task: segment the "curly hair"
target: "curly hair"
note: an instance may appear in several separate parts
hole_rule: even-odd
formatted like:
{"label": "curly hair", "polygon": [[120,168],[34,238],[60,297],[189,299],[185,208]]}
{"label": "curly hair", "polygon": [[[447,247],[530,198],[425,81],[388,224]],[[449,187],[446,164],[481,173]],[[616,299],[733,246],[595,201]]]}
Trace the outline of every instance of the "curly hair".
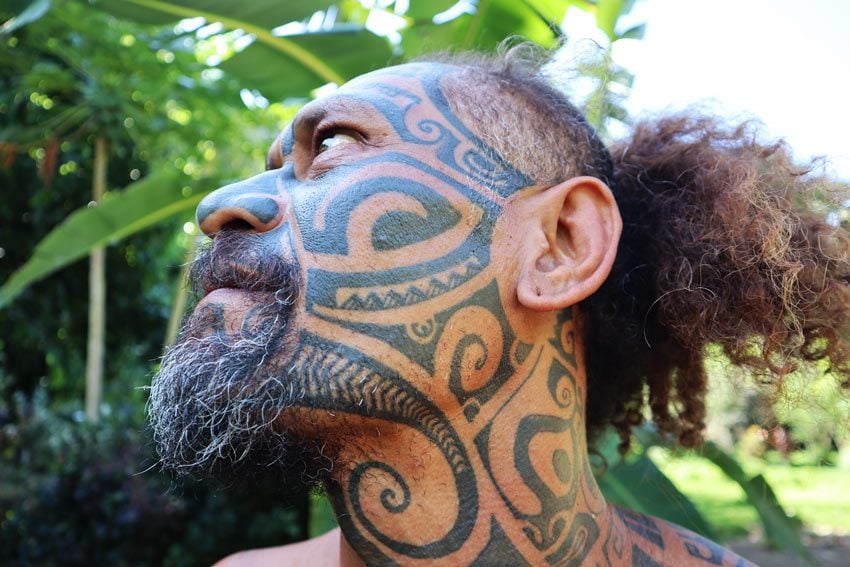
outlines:
{"label": "curly hair", "polygon": [[[684,447],[699,444],[704,428],[707,379],[703,363],[707,345],[719,345],[734,365],[747,367],[774,385],[803,361],[827,360],[846,386],[850,372],[850,349],[847,337],[850,321],[850,242],[847,233],[812,210],[830,184],[807,168],[796,168],[784,143],[759,143],[756,126],[748,123],[730,126],[714,117],[688,112],[636,123],[629,138],[607,149],[579,111],[551,85],[523,45],[497,57],[470,55],[437,58],[464,68],[447,86],[454,109],[469,118],[478,136],[537,183],[555,183],[576,175],[593,175],[610,184],[625,224],[614,267],[602,287],[578,307],[583,318],[588,379],[587,428],[590,441],[609,423],[617,429],[626,449],[632,427],[643,422],[646,400],[659,431],[673,435]],[[833,196],[847,195],[847,187],[833,182]],[[463,88],[471,81],[490,88]]]}

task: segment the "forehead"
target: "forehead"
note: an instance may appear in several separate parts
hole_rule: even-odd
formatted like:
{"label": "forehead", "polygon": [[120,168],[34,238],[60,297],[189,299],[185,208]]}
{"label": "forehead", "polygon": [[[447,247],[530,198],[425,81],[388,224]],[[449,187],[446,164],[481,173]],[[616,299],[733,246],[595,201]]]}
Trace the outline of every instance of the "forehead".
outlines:
{"label": "forehead", "polygon": [[368,120],[378,118],[372,114],[376,111],[384,118],[396,117],[399,112],[407,113],[412,111],[418,114],[436,114],[453,117],[442,83],[444,78],[461,70],[456,66],[434,63],[412,63],[385,68],[356,77],[343,85],[333,94],[307,104],[298,114],[292,124],[314,125],[330,115],[350,115]]}
{"label": "forehead", "polygon": [[[478,136],[476,125],[469,121],[470,115],[456,113],[449,101],[448,79],[463,72],[464,68],[443,63],[413,63],[386,68],[360,76],[343,85],[335,94],[312,102],[304,107],[280,139],[283,157],[291,154],[294,142],[309,144],[313,133],[331,131],[335,128],[348,128],[356,131],[370,142],[369,149],[345,163],[349,166],[372,166],[376,160],[382,163],[410,164],[418,160],[417,168],[430,170],[502,198],[530,184],[530,179],[516,169]],[[462,83],[455,83],[453,89]]]}
{"label": "forehead", "polygon": [[411,63],[389,67],[371,72],[357,77],[342,85],[338,91],[341,94],[355,94],[363,90],[369,90],[378,85],[385,84],[412,87],[417,86],[430,89],[439,88],[439,84],[442,78],[460,72],[462,68],[447,64],[421,62],[423,63]]}

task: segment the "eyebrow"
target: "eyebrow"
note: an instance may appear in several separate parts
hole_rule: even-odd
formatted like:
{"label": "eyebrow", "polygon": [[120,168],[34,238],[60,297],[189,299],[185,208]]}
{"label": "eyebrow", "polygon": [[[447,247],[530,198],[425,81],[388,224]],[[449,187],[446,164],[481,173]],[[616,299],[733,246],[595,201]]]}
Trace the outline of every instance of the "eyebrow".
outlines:
{"label": "eyebrow", "polygon": [[364,99],[355,95],[337,94],[313,102],[298,113],[292,122],[291,126],[296,138],[299,131],[305,128],[313,129],[328,116],[334,114],[341,114],[348,118],[366,112],[374,112],[378,110],[375,106]]}

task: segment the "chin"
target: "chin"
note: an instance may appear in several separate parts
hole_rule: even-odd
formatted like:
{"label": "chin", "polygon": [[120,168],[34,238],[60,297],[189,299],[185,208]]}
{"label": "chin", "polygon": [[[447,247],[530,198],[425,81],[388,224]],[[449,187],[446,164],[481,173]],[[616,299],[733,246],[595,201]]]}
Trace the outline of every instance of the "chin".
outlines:
{"label": "chin", "polygon": [[154,440],[163,467],[181,475],[230,479],[247,474],[251,469],[273,471],[278,475],[292,470],[295,484],[315,484],[318,475],[309,470],[327,468],[327,463],[307,466],[311,449],[284,426],[282,416],[291,408],[294,392],[287,363],[293,313],[294,294],[283,288],[273,291],[226,287],[209,291],[185,320],[178,339],[166,352],[151,385],[148,409]]}

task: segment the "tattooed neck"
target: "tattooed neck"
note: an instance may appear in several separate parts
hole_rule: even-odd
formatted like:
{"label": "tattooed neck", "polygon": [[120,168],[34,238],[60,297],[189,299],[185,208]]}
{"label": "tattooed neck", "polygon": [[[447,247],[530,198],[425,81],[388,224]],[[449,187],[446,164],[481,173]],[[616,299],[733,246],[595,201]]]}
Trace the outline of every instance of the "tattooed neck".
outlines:
{"label": "tattooed neck", "polygon": [[[328,489],[346,540],[368,564],[410,563],[439,559],[451,564],[566,564],[600,552],[609,527],[609,512],[589,471],[584,428],[584,373],[576,353],[574,324],[570,310],[558,317],[552,333],[529,344],[516,339],[507,350],[499,348],[503,338],[496,329],[475,336],[452,325],[458,341],[445,356],[458,363],[434,378],[468,394],[469,400],[451,413],[439,410],[426,396],[408,385],[416,378],[400,376],[387,367],[358,363],[355,353],[320,345],[315,336],[298,354],[299,365],[316,370],[306,384],[309,397],[330,410],[334,404],[328,400],[342,396],[339,406],[356,401],[361,416],[355,442],[343,443]],[[509,374],[499,377],[500,387],[481,404],[473,388],[488,368],[501,368]],[[320,369],[336,369],[331,380]]]}

